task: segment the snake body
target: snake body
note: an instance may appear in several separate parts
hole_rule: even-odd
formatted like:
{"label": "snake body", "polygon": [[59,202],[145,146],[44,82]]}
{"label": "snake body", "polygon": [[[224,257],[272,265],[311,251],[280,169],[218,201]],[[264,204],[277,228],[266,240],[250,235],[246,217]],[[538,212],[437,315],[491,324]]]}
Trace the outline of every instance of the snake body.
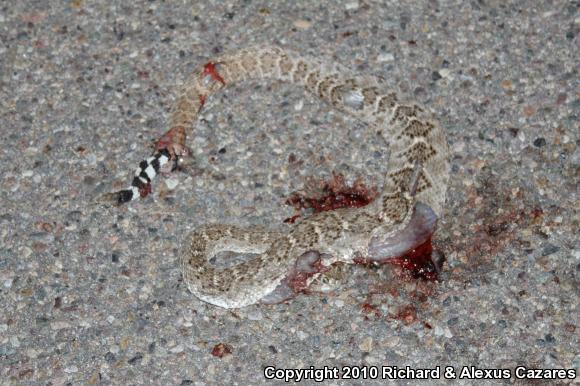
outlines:
{"label": "snake body", "polygon": [[[226,308],[238,308],[259,302],[274,303],[287,299],[306,286],[332,264],[338,261],[352,263],[359,259],[379,261],[400,255],[422,243],[434,232],[437,220],[442,214],[449,174],[448,149],[444,132],[431,113],[417,104],[403,102],[397,93],[387,89],[382,78],[356,75],[339,64],[310,57],[276,46],[250,48],[215,58],[188,78],[174,106],[171,116],[171,129],[158,141],[156,154],[148,160],[142,162],[130,189],[116,193],[112,198],[120,203],[147,194],[150,181],[163,165],[185,153],[185,133],[194,125],[207,97],[236,82],[265,79],[288,82],[301,86],[334,108],[352,116],[382,133],[390,149],[388,171],[381,194],[369,205],[359,208],[344,208],[315,214],[296,224],[286,233],[256,227],[244,228],[223,224],[205,225],[193,231],[186,239],[180,250],[183,278],[189,290],[202,301]],[[210,258],[224,252],[252,254],[253,258],[225,268],[218,268],[210,262]]]}

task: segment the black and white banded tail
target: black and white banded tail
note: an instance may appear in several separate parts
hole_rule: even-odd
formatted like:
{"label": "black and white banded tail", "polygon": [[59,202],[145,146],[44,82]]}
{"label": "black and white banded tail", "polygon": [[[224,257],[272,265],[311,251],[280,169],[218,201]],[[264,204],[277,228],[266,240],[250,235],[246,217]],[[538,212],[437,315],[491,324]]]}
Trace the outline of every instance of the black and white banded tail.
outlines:
{"label": "black and white banded tail", "polygon": [[[161,149],[152,156],[145,160],[141,161],[136,171],[130,187],[126,189],[104,195],[102,200],[116,205],[120,205],[136,199],[146,197],[151,191],[151,182],[160,172],[160,170],[172,160],[169,151],[166,149]],[[171,170],[174,170],[177,166],[177,157],[174,157]]]}

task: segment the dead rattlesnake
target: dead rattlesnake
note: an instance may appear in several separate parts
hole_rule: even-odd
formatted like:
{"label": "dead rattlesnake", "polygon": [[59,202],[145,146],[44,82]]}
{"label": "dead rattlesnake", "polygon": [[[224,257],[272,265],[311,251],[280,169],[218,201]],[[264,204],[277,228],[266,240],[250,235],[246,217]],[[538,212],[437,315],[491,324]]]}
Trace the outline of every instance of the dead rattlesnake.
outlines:
{"label": "dead rattlesnake", "polygon": [[[141,163],[130,188],[106,196],[106,200],[121,203],[149,194],[151,180],[162,169],[172,165],[186,152],[185,141],[186,131],[192,128],[208,96],[235,82],[259,79],[280,80],[300,85],[336,109],[351,115],[381,132],[390,148],[389,170],[381,194],[370,204],[361,208],[345,208],[313,215],[293,226],[288,233],[220,224],[204,226],[192,232],[182,246],[180,254],[184,280],[190,291],[203,301],[226,308],[244,307],[259,301],[269,303],[285,300],[306,286],[330,265],[338,261],[351,263],[356,259],[379,261],[399,255],[425,241],[435,230],[437,218],[442,214],[449,174],[448,149],[444,132],[430,112],[413,103],[403,103],[396,92],[387,90],[381,78],[356,75],[336,63],[303,56],[279,46],[249,48],[215,58],[190,76],[176,102],[171,117],[171,128],[156,144],[156,154]],[[257,255],[235,266],[219,269],[210,263],[210,257],[229,252]]]}

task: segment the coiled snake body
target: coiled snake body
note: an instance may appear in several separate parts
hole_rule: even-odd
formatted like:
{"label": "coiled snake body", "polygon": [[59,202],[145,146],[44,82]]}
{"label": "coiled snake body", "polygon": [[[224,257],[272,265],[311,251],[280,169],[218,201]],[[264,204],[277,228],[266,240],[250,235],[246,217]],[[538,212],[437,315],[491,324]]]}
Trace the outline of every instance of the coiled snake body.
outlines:
{"label": "coiled snake body", "polygon": [[[294,225],[288,233],[220,224],[203,226],[189,234],[180,251],[184,280],[191,292],[203,301],[226,308],[243,307],[257,302],[272,303],[283,301],[305,287],[330,265],[338,261],[352,263],[356,259],[380,261],[399,255],[425,241],[435,230],[437,218],[442,214],[449,173],[448,150],[444,132],[428,111],[413,103],[402,103],[397,93],[387,90],[381,78],[355,75],[340,65],[303,56],[282,48],[274,46],[250,48],[213,59],[201,69],[190,76],[176,102],[171,117],[171,129],[156,143],[156,154],[141,163],[130,189],[108,195],[107,199],[120,203],[149,194],[151,180],[157,173],[186,152],[184,133],[194,125],[207,97],[232,83],[256,79],[269,79],[290,82],[301,86],[334,108],[349,114],[380,131],[390,146],[390,158],[383,188],[379,196],[369,205],[359,208],[344,208],[315,214]],[[257,255],[251,259],[221,270],[209,262],[211,257],[226,251]]]}

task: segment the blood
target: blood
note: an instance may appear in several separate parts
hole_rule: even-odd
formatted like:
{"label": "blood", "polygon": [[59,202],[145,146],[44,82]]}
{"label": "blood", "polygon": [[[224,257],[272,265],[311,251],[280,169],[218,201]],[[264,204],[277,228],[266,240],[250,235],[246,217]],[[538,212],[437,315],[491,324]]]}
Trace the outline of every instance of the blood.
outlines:
{"label": "blood", "polygon": [[[355,208],[366,206],[378,195],[375,188],[369,188],[358,180],[351,186],[347,185],[343,174],[333,173],[332,179],[328,181],[319,181],[319,185],[311,196],[307,196],[308,193],[295,193],[285,202],[297,210],[310,208],[316,213],[335,210],[346,207]],[[388,264],[399,266],[414,278],[429,281],[437,281],[443,261],[434,261],[431,236],[425,242],[408,251],[404,255],[382,259],[366,259],[362,257],[353,258],[354,263],[363,265]],[[296,214],[284,220],[285,223],[293,223],[302,215]],[[294,280],[298,283],[313,275],[310,275],[302,280],[300,272]]]}
{"label": "blood", "polygon": [[231,345],[223,343],[219,343],[212,348],[211,354],[216,357],[221,358],[232,353],[233,349]]}
{"label": "blood", "polygon": [[217,70],[216,65],[216,63],[210,62],[208,62],[204,67],[201,77],[203,78],[204,76],[209,75],[212,79],[217,81],[223,84],[224,85],[226,84],[224,80],[221,76]]}
{"label": "blood", "polygon": [[377,307],[367,302],[366,302],[360,307],[362,307],[362,311],[366,314],[374,314],[377,318],[381,316],[381,313]]}
{"label": "blood", "polygon": [[300,214],[296,214],[289,218],[288,218],[283,221],[284,223],[288,223],[293,224],[297,219],[301,217],[301,215]]}
{"label": "blood", "polygon": [[358,193],[340,193],[330,192],[327,196],[317,199],[306,199],[307,205],[312,208],[313,208],[316,213],[326,211],[330,211],[345,207],[350,207],[355,208],[368,205],[370,201],[368,201],[366,197]]}
{"label": "blood", "polygon": [[442,261],[434,261],[433,256],[433,250],[431,236],[425,242],[410,250],[403,255],[395,257],[390,257],[382,260],[378,259],[368,259],[361,257],[357,257],[353,259],[353,263],[363,265],[386,264],[396,265],[400,267],[410,274],[415,279],[420,279],[428,281],[437,281],[441,270]]}
{"label": "blood", "polygon": [[145,198],[146,197],[152,192],[152,188],[151,183],[146,183],[148,184],[144,184],[140,187],[139,188],[139,193],[141,198]]}
{"label": "blood", "polygon": [[417,320],[417,311],[415,307],[411,305],[409,305],[402,308],[398,311],[396,315],[389,317],[389,319],[393,319],[402,321],[404,324],[409,325],[413,323]]}
{"label": "blood", "polygon": [[[296,193],[292,195],[287,199],[286,204],[293,206],[298,212],[302,209],[311,209],[316,213],[334,210],[347,207],[354,208],[362,207],[368,205],[377,195],[376,189],[372,188],[368,188],[358,180],[351,186],[347,185],[343,175],[333,173],[332,179],[328,182],[320,181],[319,186],[315,188],[316,192],[309,196],[303,193]],[[301,215],[297,214],[284,220],[285,223],[294,223]]]}
{"label": "blood", "polygon": [[276,304],[284,302],[294,297],[299,293],[303,293],[307,292],[308,283],[308,279],[318,273],[323,273],[329,270],[329,267],[325,267],[322,263],[322,256],[316,252],[306,252],[298,258],[295,265],[288,274],[276,288],[276,289],[265,297],[261,299],[261,302],[267,304]]}
{"label": "blood", "polygon": [[544,214],[541,208],[535,208],[531,211],[531,215],[534,220]]}
{"label": "blood", "polygon": [[185,128],[182,126],[175,126],[163,134],[159,139],[155,141],[154,145],[154,149],[157,151],[164,149],[170,149],[172,145],[178,144],[182,146],[185,141]]}
{"label": "blood", "polygon": [[431,236],[424,243],[409,251],[405,255],[386,259],[380,262],[386,264],[397,265],[404,269],[411,274],[414,279],[421,279],[429,281],[434,281],[438,280],[440,269],[437,265],[438,263],[433,261],[433,250]]}
{"label": "blood", "polygon": [[323,266],[321,257],[318,257],[314,262],[309,263],[307,267],[298,268],[295,272],[288,277],[288,282],[289,286],[293,289],[295,293],[302,291],[307,288],[307,280],[314,275],[318,273],[323,273],[329,270],[331,268]]}

